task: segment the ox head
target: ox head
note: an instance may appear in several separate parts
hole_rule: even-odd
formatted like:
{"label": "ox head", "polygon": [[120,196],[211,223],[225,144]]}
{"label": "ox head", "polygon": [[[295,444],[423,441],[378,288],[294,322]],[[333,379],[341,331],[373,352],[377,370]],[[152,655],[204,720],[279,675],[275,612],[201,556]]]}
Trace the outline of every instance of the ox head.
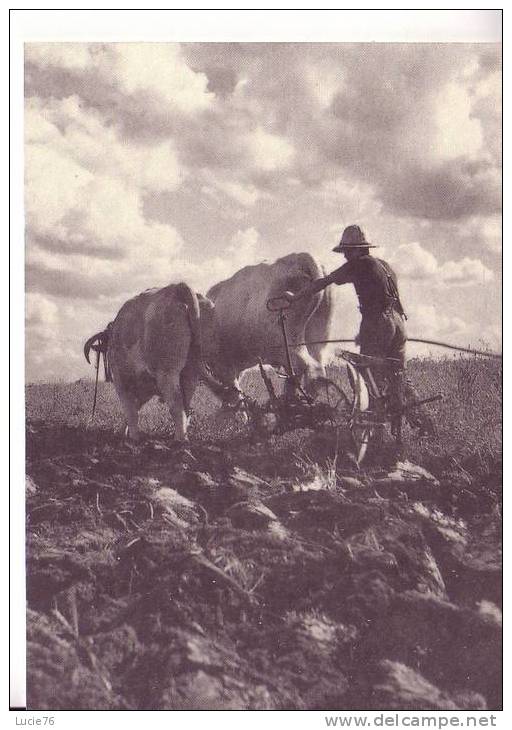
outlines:
{"label": "ox head", "polygon": [[231,384],[225,387],[224,392],[220,394],[221,402],[221,408],[217,411],[216,420],[217,423],[230,423],[233,418],[245,424],[249,421],[246,398],[244,394],[236,384]]}
{"label": "ox head", "polygon": [[217,376],[214,376],[209,366],[202,360],[199,365],[201,374],[204,381],[210,388],[215,395],[221,400],[221,409],[227,411],[236,411],[242,409],[244,402],[244,396],[242,392],[235,381],[221,379]]}

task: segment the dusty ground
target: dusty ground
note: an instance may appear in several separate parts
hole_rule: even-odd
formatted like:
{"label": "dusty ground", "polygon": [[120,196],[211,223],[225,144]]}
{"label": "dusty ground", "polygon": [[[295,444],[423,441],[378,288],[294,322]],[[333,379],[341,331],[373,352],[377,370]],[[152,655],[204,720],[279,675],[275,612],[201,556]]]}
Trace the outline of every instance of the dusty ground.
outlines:
{"label": "dusty ground", "polygon": [[431,459],[434,475],[411,466],[369,466],[356,473],[341,461],[335,466],[325,458],[333,453],[329,438],[310,434],[256,446],[238,440],[195,441],[185,450],[153,436],[140,449],[127,446],[113,431],[31,420],[27,435],[28,698],[31,709],[499,709],[501,705],[501,466],[489,460],[473,472],[454,460]]}

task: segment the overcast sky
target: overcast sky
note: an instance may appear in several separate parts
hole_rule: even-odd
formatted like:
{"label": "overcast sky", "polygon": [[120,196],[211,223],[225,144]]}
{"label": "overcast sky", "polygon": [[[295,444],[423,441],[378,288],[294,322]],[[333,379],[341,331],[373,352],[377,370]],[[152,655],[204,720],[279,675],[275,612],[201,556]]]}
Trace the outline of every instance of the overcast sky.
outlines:
{"label": "overcast sky", "polygon": [[[26,44],[26,186],[27,380],[75,379],[93,373],[82,358],[82,341],[113,319],[123,301],[146,288],[184,279],[203,292],[244,265],[268,261],[293,251],[309,251],[331,271],[345,260],[331,251],[346,224],[360,223],[376,251],[397,269],[410,335],[464,344],[501,346],[501,71],[499,46],[454,44],[156,44],[36,44]],[[351,285],[336,289],[337,314],[332,334],[350,337],[356,332],[359,318]]]}

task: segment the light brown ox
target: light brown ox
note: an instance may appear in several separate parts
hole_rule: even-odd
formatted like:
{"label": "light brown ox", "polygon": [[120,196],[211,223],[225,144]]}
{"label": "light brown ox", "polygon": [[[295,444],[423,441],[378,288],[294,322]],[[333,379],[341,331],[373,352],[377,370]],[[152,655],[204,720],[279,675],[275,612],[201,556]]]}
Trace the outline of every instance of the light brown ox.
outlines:
{"label": "light brown ox", "polygon": [[99,337],[107,335],[107,358],[108,366],[127,421],[127,435],[136,441],[140,435],[138,423],[139,409],[154,395],[160,396],[167,404],[175,425],[176,440],[186,440],[191,400],[200,379],[225,403],[234,405],[240,400],[240,393],[233,384],[219,382],[205,366],[205,357],[211,360],[218,349],[218,331],[213,304],[206,297],[196,294],[185,282],[145,291],[125,303],[114,320],[105,332],[96,334],[87,340],[84,350],[87,361],[91,349]]}

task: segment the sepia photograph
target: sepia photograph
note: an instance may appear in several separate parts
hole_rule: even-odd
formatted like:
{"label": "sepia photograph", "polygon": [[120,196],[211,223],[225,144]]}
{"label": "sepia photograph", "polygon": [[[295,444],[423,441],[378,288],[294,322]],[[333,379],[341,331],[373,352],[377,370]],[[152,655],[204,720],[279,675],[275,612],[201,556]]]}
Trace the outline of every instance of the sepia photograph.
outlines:
{"label": "sepia photograph", "polygon": [[343,41],[223,41],[29,40],[24,43],[25,408],[26,428],[26,705],[28,710],[319,710],[337,713],[361,711],[497,711],[502,700],[502,42],[351,42]]}

